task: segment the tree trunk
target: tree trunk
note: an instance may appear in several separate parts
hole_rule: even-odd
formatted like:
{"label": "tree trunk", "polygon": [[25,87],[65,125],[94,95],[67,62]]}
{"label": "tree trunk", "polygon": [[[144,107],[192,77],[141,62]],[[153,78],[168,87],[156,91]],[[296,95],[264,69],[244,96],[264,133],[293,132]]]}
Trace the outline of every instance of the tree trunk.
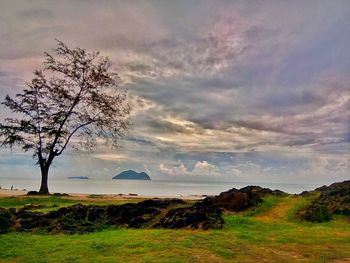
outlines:
{"label": "tree trunk", "polygon": [[42,175],[41,182],[41,186],[39,192],[41,194],[49,194],[48,185],[48,177],[49,167],[44,166],[44,167],[41,168],[41,177]]}

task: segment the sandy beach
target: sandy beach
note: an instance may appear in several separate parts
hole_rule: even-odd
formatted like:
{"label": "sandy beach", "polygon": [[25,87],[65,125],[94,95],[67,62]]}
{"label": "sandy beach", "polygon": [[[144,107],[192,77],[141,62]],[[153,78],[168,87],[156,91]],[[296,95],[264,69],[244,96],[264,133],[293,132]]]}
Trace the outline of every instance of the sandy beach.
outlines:
{"label": "sandy beach", "polygon": [[0,196],[17,196],[26,195],[28,191],[24,190],[16,190],[4,189],[0,189]]}
{"label": "sandy beach", "polygon": [[[199,195],[179,196],[149,196],[132,194],[92,194],[72,193],[68,193],[67,192],[68,196],[64,196],[65,198],[83,200],[99,199],[108,200],[117,200],[138,199],[142,199],[163,198],[178,198],[186,200],[199,200],[205,198],[206,196]],[[12,189],[0,189],[0,196],[8,196],[6,197],[15,196],[25,196],[29,192],[26,190]]]}

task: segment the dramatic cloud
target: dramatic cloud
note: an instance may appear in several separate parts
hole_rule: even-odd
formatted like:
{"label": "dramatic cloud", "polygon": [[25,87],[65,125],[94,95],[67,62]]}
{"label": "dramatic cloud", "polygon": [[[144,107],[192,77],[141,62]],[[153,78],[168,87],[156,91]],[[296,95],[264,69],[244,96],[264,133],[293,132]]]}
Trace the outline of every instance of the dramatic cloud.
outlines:
{"label": "dramatic cloud", "polygon": [[[146,170],[158,179],[187,180],[215,180],[267,182],[313,182],[316,178],[325,183],[349,178],[350,142],[350,54],[348,45],[350,41],[350,4],[347,0],[323,1],[209,1],[82,1],[13,1],[2,1],[0,14],[0,97],[18,92],[31,77],[32,71],[40,66],[43,54],[55,46],[55,37],[71,45],[99,51],[111,58],[121,78],[120,87],[128,90],[133,127],[128,136],[121,140],[122,149],[112,150],[101,142],[95,154],[72,155],[59,159],[60,168],[54,172],[59,176],[64,176],[72,172],[91,174],[97,178],[106,178],[118,170],[127,169]],[[25,170],[20,164],[4,157],[0,177],[11,169]],[[4,118],[11,113],[2,108],[0,117]],[[77,171],[77,164],[85,168]],[[15,155],[14,160],[24,155]]]}

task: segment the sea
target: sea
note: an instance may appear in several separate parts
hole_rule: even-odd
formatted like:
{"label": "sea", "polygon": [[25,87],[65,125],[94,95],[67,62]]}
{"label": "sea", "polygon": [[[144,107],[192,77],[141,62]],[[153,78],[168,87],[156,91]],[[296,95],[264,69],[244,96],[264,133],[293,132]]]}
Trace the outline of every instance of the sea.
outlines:
{"label": "sea", "polygon": [[[268,188],[281,190],[288,193],[296,194],[306,190],[312,190],[321,185],[313,184],[297,184],[277,183],[231,182],[206,182],[202,181],[188,182],[157,180],[143,181],[145,180],[113,180],[81,179],[55,179],[49,180],[49,189],[51,193],[70,193],[93,194],[125,194],[123,195],[136,194],[141,196],[177,197],[211,195],[215,195],[233,188],[241,188],[250,185],[257,185]],[[9,189],[13,186],[14,189],[23,190],[38,190],[40,183],[40,179],[0,178],[0,187],[3,189]]]}

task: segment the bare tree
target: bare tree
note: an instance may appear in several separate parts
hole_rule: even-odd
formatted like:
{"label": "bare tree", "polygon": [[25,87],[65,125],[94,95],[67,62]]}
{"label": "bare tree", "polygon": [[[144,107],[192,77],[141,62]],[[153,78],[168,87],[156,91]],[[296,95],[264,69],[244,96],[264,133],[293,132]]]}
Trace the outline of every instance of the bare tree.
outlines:
{"label": "bare tree", "polygon": [[33,151],[33,155],[41,169],[41,185],[39,193],[48,195],[48,178],[49,170],[55,158],[63,153],[69,144],[79,149],[83,147],[93,150],[99,138],[104,138],[111,142],[111,146],[117,146],[118,138],[126,132],[129,126],[129,106],[126,99],[126,93],[117,89],[118,74],[110,70],[111,63],[107,57],[103,57],[97,52],[89,52],[80,48],[71,49],[62,42],[58,40],[57,47],[54,51],[54,56],[45,52],[44,68],[34,72],[34,77],[30,83],[26,83],[27,88],[13,98],[7,95],[3,104],[21,118],[12,117],[6,118],[4,123],[0,125],[0,146],[8,147],[19,146],[25,151]]}

